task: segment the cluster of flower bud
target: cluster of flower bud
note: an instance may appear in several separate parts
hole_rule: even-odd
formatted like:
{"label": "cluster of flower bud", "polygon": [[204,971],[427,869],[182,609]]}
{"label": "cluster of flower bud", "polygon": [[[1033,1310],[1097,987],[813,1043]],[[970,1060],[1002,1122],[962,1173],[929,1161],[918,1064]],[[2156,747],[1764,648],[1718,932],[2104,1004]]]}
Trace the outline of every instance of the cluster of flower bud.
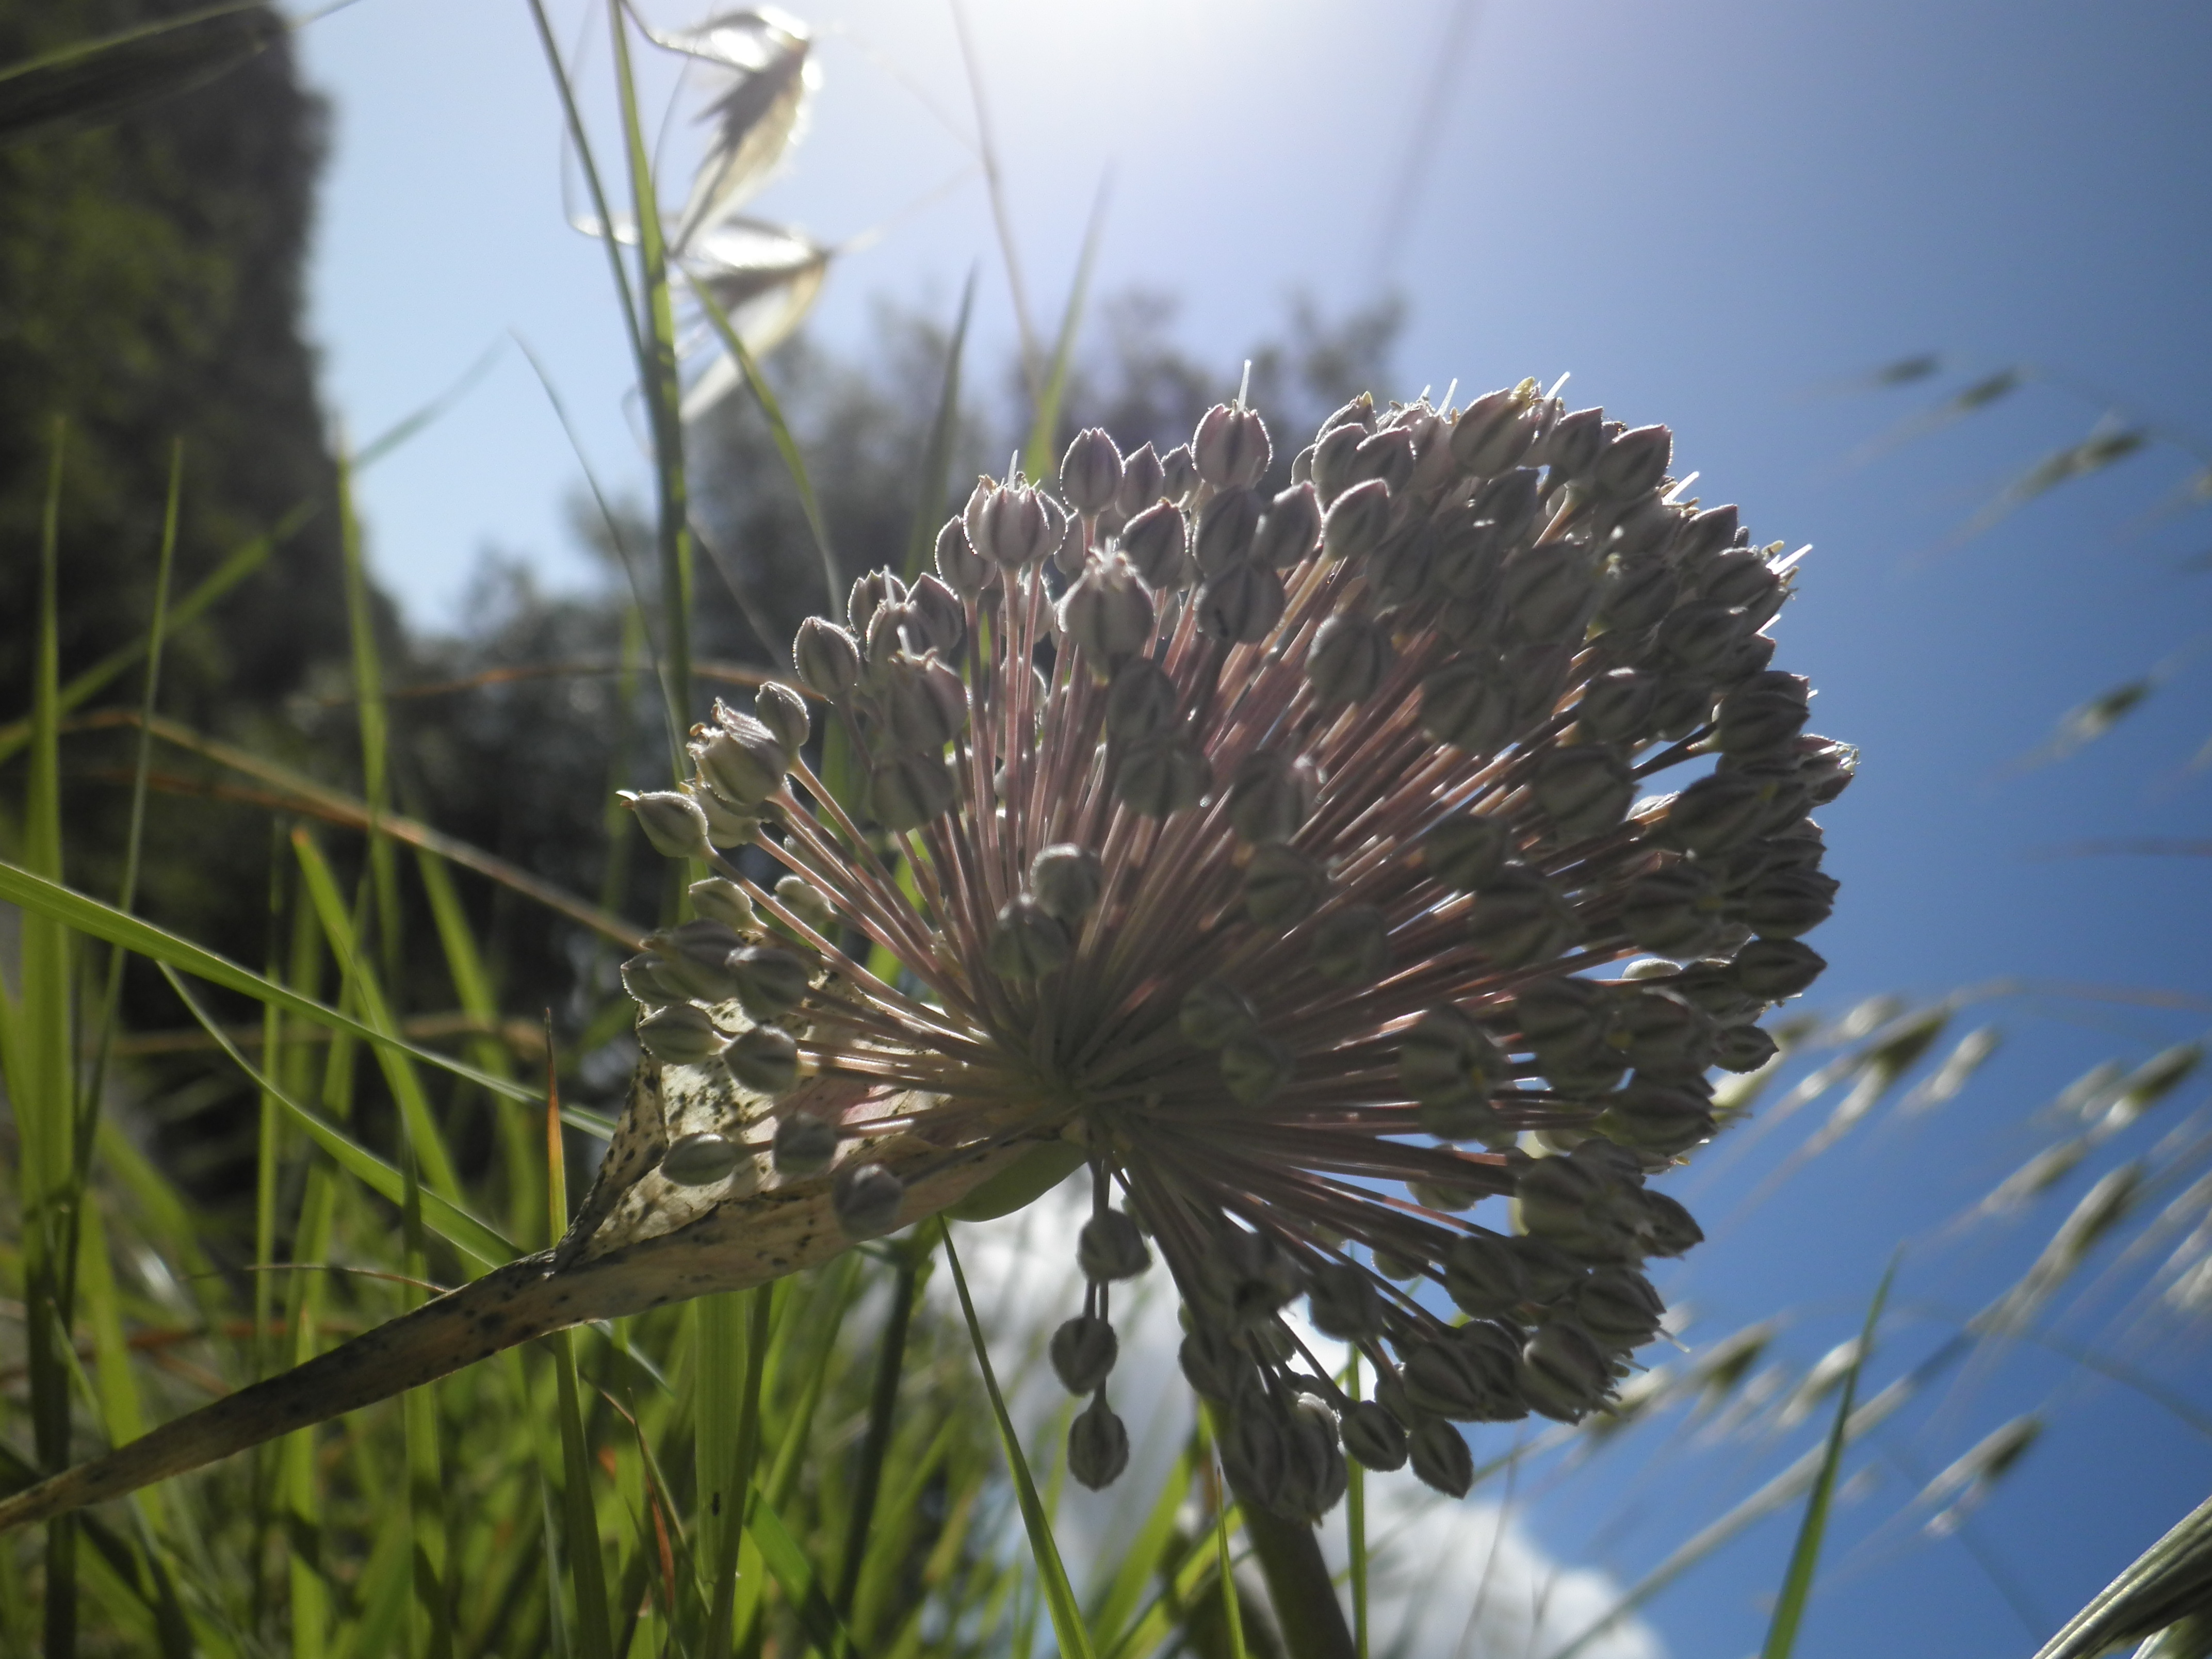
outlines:
{"label": "cluster of flower bud", "polygon": [[1151,1266],[1152,1255],[1140,1228],[1129,1213],[1107,1206],[1102,1190],[1093,1212],[1079,1234],[1078,1263],[1086,1280],[1084,1312],[1057,1327],[1048,1347],[1054,1374],[1072,1395],[1092,1396],[1091,1405],[1072,1421],[1068,1438],[1069,1472],[1085,1486],[1100,1490],[1119,1477],[1128,1460],[1127,1429],[1108,1402],[1105,1383],[1119,1357],[1119,1341],[1110,1319],[1110,1285],[1139,1276]]}

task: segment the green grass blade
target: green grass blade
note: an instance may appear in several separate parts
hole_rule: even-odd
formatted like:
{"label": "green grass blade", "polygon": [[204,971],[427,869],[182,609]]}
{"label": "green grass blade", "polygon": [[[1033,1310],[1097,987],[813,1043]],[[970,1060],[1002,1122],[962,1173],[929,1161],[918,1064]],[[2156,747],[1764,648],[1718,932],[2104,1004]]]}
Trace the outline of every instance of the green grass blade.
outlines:
{"label": "green grass blade", "polygon": [[[722,1489],[735,1520],[739,1502],[749,1503],[761,1442],[763,1395],[772,1331],[775,1285],[769,1283],[741,1293],[746,1322],[743,1342],[744,1365],[732,1460]],[[704,1547],[706,1531],[702,1526],[701,1556],[710,1566],[710,1615],[702,1652],[718,1656],[727,1653],[735,1619],[738,1568],[744,1528],[733,1524],[722,1530],[712,1553]],[[704,1479],[701,1486],[702,1519],[708,1512]],[[702,1462],[702,1474],[713,1470],[713,1465]]]}
{"label": "green grass blade", "polygon": [[907,1342],[914,1307],[928,1258],[911,1246],[894,1243],[892,1297],[879,1343],[869,1413],[858,1468],[852,1483],[853,1498],[833,1605],[840,1620],[849,1620],[866,1556],[884,1464],[894,1428],[899,1388],[904,1371]]}
{"label": "green grass blade", "polygon": [[1840,1395],[1819,1472],[1811,1492],[1761,1655],[1761,1659],[1790,1659],[1812,1589],[1825,1531],[1848,1437],[1859,1378],[1872,1346],[1875,1333],[1897,1268],[1893,1261],[1884,1276],[1868,1310],[1856,1354],[1841,1386]]}
{"label": "green grass blade", "polygon": [[939,1224],[943,1244],[1010,1470],[1040,1585],[1064,1659],[1092,1659],[1094,1650],[1036,1488],[1018,1438],[988,1356],[988,1347],[948,1227]]}
{"label": "green grass blade", "polygon": [[1139,1609],[1146,1589],[1158,1571],[1176,1537],[1177,1520],[1196,1467],[1194,1446],[1186,1446],[1164,1482],[1141,1528],[1121,1557],[1091,1624],[1109,1653],[1116,1650]]}
{"label": "green grass blade", "polygon": [[[724,1292],[699,1298],[693,1313],[693,1448],[696,1497],[695,1528],[700,1563],[710,1574],[702,1591],[712,1607],[733,1595],[738,1536],[743,1528],[743,1486],[736,1485],[739,1412],[730,1409],[733,1402],[742,1400],[750,1359],[748,1334],[750,1292]],[[722,1564],[727,1559],[731,1583],[726,1591]]]}
{"label": "green grass blade", "polygon": [[357,518],[353,509],[350,464],[342,448],[337,459],[337,499],[351,670],[362,755],[368,861],[377,914],[375,934],[386,980],[398,986],[403,951],[402,910],[394,846],[382,832],[381,821],[390,807],[390,726],[384,694],[382,666]]}
{"label": "green grass blade", "polygon": [[641,356],[637,323],[637,307],[618,242],[612,233],[613,219],[609,198],[583,120],[581,109],[541,0],[528,0],[534,24],[562,104],[569,138],[573,142],[598,218],[601,240],[606,251],[632,352]]}
{"label": "green grass blade", "polygon": [[[592,1486],[592,1470],[581,1409],[572,1331],[563,1331],[541,1340],[555,1370],[562,1462],[561,1487],[565,1530],[564,1550],[574,1602],[574,1650],[580,1659],[613,1659],[612,1630],[595,1501]],[[555,1058],[549,1031],[545,1108],[549,1235],[558,1238],[568,1221],[565,1152]]]}
{"label": "green grass blade", "polygon": [[[1370,1646],[1369,1575],[1370,1565],[1364,1496],[1364,1467],[1356,1458],[1347,1459],[1346,1511],[1351,1597],[1352,1605],[1354,1644],[1358,1659],[1368,1659]],[[1361,1356],[1355,1348],[1347,1368],[1348,1394],[1355,1402],[1361,1398]]]}
{"label": "green grass blade", "polygon": [[938,405],[925,447],[922,470],[904,564],[904,580],[910,585],[929,567],[937,535],[946,514],[950,466],[958,434],[960,386],[965,340],[971,316],[977,277],[972,267],[963,288],[960,306],[947,346],[945,374]]}
{"label": "green grass blade", "polygon": [[[401,1401],[413,1591],[410,1654],[424,1659],[452,1659],[453,1646],[444,1474],[439,1441],[437,1385],[434,1383],[405,1391]],[[401,1171],[403,1182],[402,1229],[404,1276],[418,1284],[428,1278],[421,1185],[411,1146],[403,1139]],[[416,1285],[403,1290],[403,1307],[410,1310],[429,1299]]]}
{"label": "green grass blade", "polygon": [[1024,453],[1024,469],[1033,482],[1048,482],[1056,476],[1054,438],[1072,364],[1074,347],[1102,236],[1109,190],[1103,179],[1096,196],[1050,364],[1038,392],[1033,423]]}
{"label": "green grass blade", "polygon": [[505,340],[495,340],[450,386],[391,426],[352,455],[349,469],[356,476],[434,423],[465,398],[496,363],[506,345]]}

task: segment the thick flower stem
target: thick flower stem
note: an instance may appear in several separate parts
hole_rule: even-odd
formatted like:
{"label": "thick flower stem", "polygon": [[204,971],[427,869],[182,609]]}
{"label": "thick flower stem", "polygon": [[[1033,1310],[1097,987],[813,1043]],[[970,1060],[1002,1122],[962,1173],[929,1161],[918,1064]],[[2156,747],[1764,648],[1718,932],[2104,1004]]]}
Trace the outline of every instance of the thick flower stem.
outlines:
{"label": "thick flower stem", "polygon": [[1266,1581],[1285,1651],[1291,1659],[1357,1659],[1357,1650],[1347,1621],[1334,1593],[1315,1528],[1281,1518],[1240,1496],[1245,1528]]}

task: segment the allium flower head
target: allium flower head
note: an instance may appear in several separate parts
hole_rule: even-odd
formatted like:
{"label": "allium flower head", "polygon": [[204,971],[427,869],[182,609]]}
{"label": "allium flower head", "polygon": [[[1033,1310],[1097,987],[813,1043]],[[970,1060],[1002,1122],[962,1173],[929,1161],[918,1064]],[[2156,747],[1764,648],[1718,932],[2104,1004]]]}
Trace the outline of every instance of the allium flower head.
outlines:
{"label": "allium flower head", "polygon": [[[1849,782],[1852,751],[1805,732],[1808,685],[1769,665],[1793,561],[1752,543],[1735,509],[1678,502],[1668,432],[1565,409],[1528,381],[1458,410],[1347,404],[1269,494],[1272,438],[1252,410],[1214,408],[1184,452],[1124,457],[1101,430],[1071,444],[1055,494],[1019,477],[983,481],[938,540],[934,575],[864,577],[842,623],[810,620],[793,646],[800,695],[781,687],[694,732],[690,784],[635,803],[655,844],[721,872],[693,890],[698,915],[624,969],[668,1098],[726,1067],[773,1134],[706,1120],[653,1147],[663,1188],[827,1179],[842,1229],[861,1237],[919,1218],[908,1183],[878,1152],[895,1135],[972,1164],[978,1149],[1028,1149],[964,1200],[970,1215],[1011,1207],[1087,1164],[1095,1207],[1079,1242],[1085,1301],[1049,1345],[1057,1375],[1092,1404],[1074,1420],[1070,1468],[1095,1486],[1123,1467],[1128,1437],[1109,1406],[1115,1286],[1164,1267],[1186,1308],[1185,1373],[1221,1413],[1223,1457],[1245,1496],[1289,1516],[1317,1516],[1343,1492],[1346,1455],[1461,1492],[1472,1477],[1459,1421],[1578,1417],[1602,1405],[1664,1313],[1640,1267],[1698,1242],[1696,1222],[1645,1182],[1713,1133],[1711,1069],[1755,1070],[1774,1050],[1754,1021],[1823,967],[1799,937],[1826,916],[1834,889],[1809,811]],[[1286,1316],[1302,1303],[1310,1328],[1357,1347],[1376,1382],[1366,1402],[1347,1401]],[[836,731],[860,787],[848,811],[800,757],[812,722]],[[756,884],[715,849],[756,842],[787,874]],[[618,1138],[611,1194],[641,1178]]]}

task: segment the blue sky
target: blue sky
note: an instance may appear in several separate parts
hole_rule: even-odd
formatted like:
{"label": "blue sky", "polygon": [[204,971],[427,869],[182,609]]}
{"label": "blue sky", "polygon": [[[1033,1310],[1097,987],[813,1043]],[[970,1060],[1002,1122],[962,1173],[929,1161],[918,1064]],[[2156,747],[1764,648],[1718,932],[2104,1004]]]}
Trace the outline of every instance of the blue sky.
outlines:
{"label": "blue sky", "polygon": [[[1778,659],[1821,687],[1814,726],[1863,746],[1861,782],[1824,817],[1844,900],[1815,942],[1836,965],[1816,1000],[1831,1010],[1887,987],[1930,993],[2003,975],[2209,997],[2202,860],[2042,856],[2085,837],[2203,834],[2208,788],[2185,766],[2208,736],[2207,582],[2179,567],[2212,547],[2212,514],[2148,522],[2190,463],[2166,447],[2056,492],[1969,543],[1953,532],[2033,459],[2087,434],[2110,400],[2132,417],[2212,438],[2210,9],[2176,3],[1745,3],[1741,0],[1271,0],[969,4],[1026,276],[1039,310],[1057,309],[1097,179],[1115,178],[1099,282],[1175,291],[1185,340],[1229,366],[1297,291],[1342,309],[1395,288],[1411,304],[1394,393],[1573,374],[1570,400],[1668,424],[1706,501],[1738,501],[1759,538],[1815,544]],[[334,118],[312,300],[329,404],[358,441],[401,416],[514,330],[544,359],[607,477],[643,489],[603,253],[562,223],[557,110],[521,0],[366,0],[306,32],[305,60]],[[2059,1402],[2057,1425],[1971,1531],[2031,1607],[2055,1622],[2212,1486],[2212,1446],[2133,1395],[2025,1346],[1869,1455],[1882,1482],[1854,1511],[1801,1653],[2030,1651],[2027,1631],[1964,1545],[1855,1541],[1954,1452],[2012,1413]],[[2203,1010],[2050,994],[1994,1005],[2009,1042],[1967,1095],[1917,1128],[1864,1128],[1774,1198],[1723,1227],[1681,1280],[1717,1333],[1786,1302],[1808,1310],[1784,1341],[1802,1364],[1850,1331],[1891,1247],[1926,1235],[2035,1149],[2029,1114],[2092,1061],[2138,1058],[2211,1022]],[[833,345],[860,347],[875,298],[942,306],[980,265],[982,350],[1003,354],[1012,334],[949,11],[926,0],[841,0],[809,8],[826,79],[810,136],[759,210],[835,242],[881,232],[837,264],[813,325]],[[586,572],[562,525],[577,467],[526,363],[509,348],[465,404],[362,481],[376,569],[418,623],[458,626],[474,560],[496,546],[560,585]],[[1673,1513],[1711,1514],[1704,1474],[1630,1478],[1624,1459],[1534,1511],[1548,1546],[1631,1575],[1663,1552]],[[1674,1652],[1725,1655],[1753,1650],[1789,1539],[1771,1522],[1654,1606]],[[2003,1232],[1913,1255],[1899,1295],[1923,1310],[2000,1289],[2083,1190],[2089,1170]],[[1861,466],[1854,447],[1973,377],[2013,362],[2051,376],[1969,423]],[[2175,678],[2110,737],[2062,765],[2016,769],[2066,709],[2175,653]],[[2165,1338],[2131,1356],[2212,1411],[2202,1338]],[[1700,1212],[1731,1217],[1791,1141],[1779,1134],[1715,1176]],[[1945,354],[1945,377],[1899,391],[1836,392],[1839,380],[1923,349]],[[2202,1106],[2202,1089],[2171,1101],[2115,1153],[2142,1152]],[[1395,240],[1389,204],[1417,148],[1419,188]],[[1939,1334],[1902,1322],[1899,1362]],[[561,0],[564,44],[578,39],[580,6]],[[2092,1319],[2075,1335],[2124,1344]]]}

